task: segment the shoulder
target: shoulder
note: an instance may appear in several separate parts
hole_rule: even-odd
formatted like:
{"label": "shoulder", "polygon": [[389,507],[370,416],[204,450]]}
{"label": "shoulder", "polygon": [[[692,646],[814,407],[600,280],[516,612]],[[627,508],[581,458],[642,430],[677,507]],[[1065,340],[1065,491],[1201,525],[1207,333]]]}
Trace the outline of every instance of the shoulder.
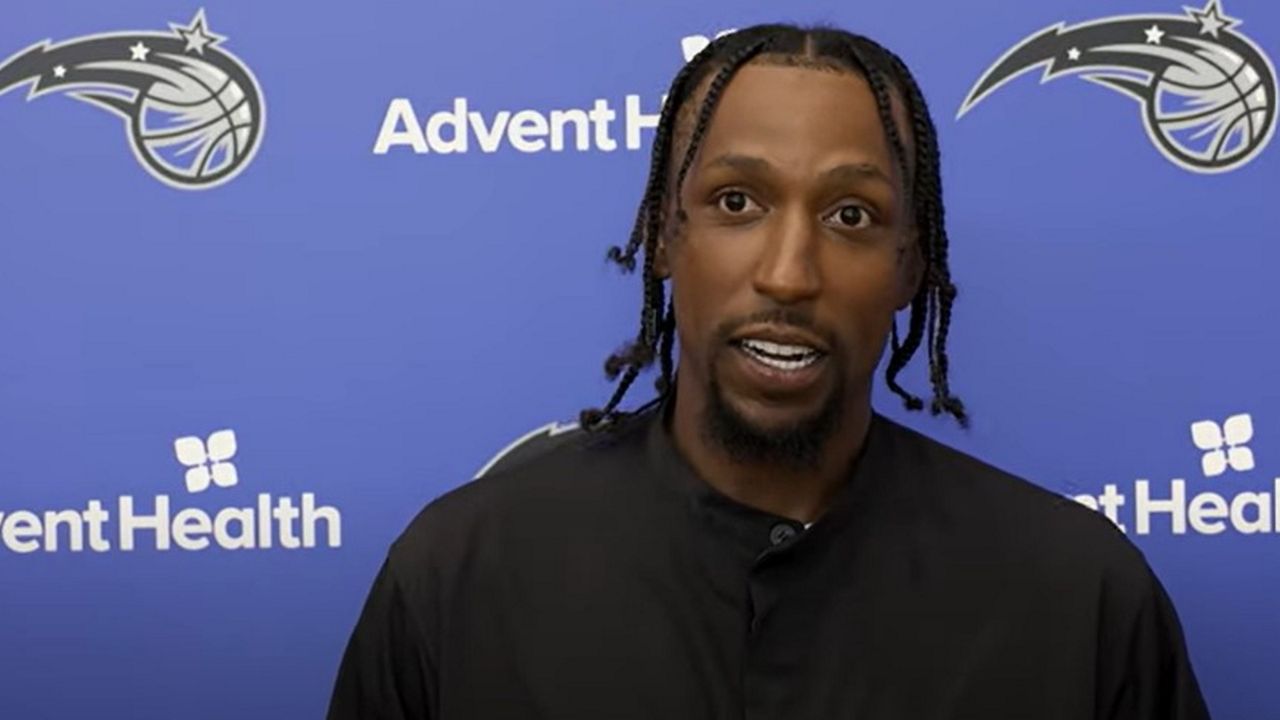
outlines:
{"label": "shoulder", "polygon": [[1104,514],[904,427],[894,424],[888,433],[895,463],[908,471],[894,473],[910,490],[909,501],[918,508],[915,536],[929,535],[949,565],[975,584],[985,603],[994,596],[1008,615],[1035,618],[1037,625],[1027,632],[1034,634],[1047,623],[1064,631],[1064,647],[1078,635],[1096,659],[1099,706],[1117,708],[1115,717],[1207,717],[1174,603],[1140,549]]}
{"label": "shoulder", "polygon": [[576,425],[548,424],[527,433],[500,450],[474,477],[426,504],[392,544],[390,562],[415,574],[426,566],[484,559],[476,555],[519,536],[547,534],[556,526],[578,526],[594,517],[626,505],[628,492],[634,492],[634,472],[643,454],[644,419],[636,419],[613,431],[587,432]]}
{"label": "shoulder", "polygon": [[1039,568],[1043,572],[1081,580],[1119,582],[1138,592],[1150,585],[1151,571],[1139,548],[1105,515],[1031,481],[886,419],[895,464],[908,470],[901,477],[929,526],[941,526],[971,550],[985,552],[993,559],[1003,559],[1023,569]]}

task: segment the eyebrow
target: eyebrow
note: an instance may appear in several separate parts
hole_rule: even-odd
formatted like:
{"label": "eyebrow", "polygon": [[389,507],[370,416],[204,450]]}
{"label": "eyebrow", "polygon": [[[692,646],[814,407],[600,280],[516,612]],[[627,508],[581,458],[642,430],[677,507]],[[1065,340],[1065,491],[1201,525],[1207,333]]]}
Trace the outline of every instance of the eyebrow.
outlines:
{"label": "eyebrow", "polygon": [[[823,172],[819,179],[831,179],[845,181],[853,181],[871,179],[876,179],[889,184],[893,184],[886,173],[875,163],[867,162],[856,162],[838,165]],[[711,168],[722,166],[728,167],[751,173],[770,173],[776,169],[769,161],[759,157],[733,153],[728,153],[719,156],[709,162],[706,167]]]}

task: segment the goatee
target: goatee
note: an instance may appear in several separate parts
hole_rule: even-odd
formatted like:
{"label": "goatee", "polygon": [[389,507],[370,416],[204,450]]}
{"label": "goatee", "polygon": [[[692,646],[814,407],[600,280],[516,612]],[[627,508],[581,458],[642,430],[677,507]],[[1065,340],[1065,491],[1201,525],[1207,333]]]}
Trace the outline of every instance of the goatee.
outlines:
{"label": "goatee", "polygon": [[734,461],[739,463],[771,466],[781,470],[813,470],[819,468],[823,450],[839,425],[843,414],[843,388],[839,385],[833,388],[817,411],[788,424],[776,427],[761,427],[738,412],[725,398],[714,368],[709,375],[708,401],[702,419],[702,429],[705,437],[725,450]]}

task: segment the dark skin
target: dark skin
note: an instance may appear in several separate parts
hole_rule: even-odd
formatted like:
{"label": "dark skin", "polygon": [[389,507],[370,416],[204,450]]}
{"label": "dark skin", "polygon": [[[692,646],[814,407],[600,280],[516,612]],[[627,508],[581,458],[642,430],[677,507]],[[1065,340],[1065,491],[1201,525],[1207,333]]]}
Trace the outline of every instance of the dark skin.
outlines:
{"label": "dark skin", "polygon": [[[806,523],[817,519],[845,478],[864,441],[870,424],[872,376],[885,348],[895,312],[907,307],[920,285],[923,267],[903,182],[884,133],[869,84],[855,72],[773,65],[766,56],[742,67],[727,86],[680,193],[687,221],[656,250],[655,270],[671,281],[680,345],[672,432],[676,446],[704,482],[738,502]],[[815,467],[739,463],[702,431],[713,371],[725,403],[744,420],[762,431],[785,427],[814,415],[835,392],[844,410]],[[802,372],[772,372],[716,331],[732,327],[737,342],[745,337],[817,347],[827,353]],[[740,322],[754,314],[781,308],[796,311],[808,320],[795,324]],[[894,112],[910,158],[909,126],[895,97]],[[701,90],[691,101],[701,106]]]}

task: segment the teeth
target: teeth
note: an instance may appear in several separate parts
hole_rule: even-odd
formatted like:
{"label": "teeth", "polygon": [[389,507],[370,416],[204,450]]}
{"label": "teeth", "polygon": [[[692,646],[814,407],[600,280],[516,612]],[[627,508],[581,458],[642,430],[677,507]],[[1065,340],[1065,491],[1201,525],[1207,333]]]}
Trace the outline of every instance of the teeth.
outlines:
{"label": "teeth", "polygon": [[785,371],[792,371],[804,368],[818,361],[819,355],[816,351],[809,350],[808,354],[802,356],[798,359],[783,359],[767,355],[756,349],[753,340],[742,344],[743,350],[755,360],[770,367]]}
{"label": "teeth", "polygon": [[795,359],[817,354],[816,350],[808,346],[776,343],[763,340],[747,339],[742,342],[743,346],[761,353]]}

